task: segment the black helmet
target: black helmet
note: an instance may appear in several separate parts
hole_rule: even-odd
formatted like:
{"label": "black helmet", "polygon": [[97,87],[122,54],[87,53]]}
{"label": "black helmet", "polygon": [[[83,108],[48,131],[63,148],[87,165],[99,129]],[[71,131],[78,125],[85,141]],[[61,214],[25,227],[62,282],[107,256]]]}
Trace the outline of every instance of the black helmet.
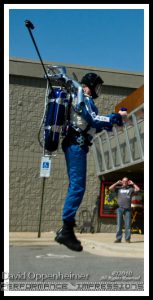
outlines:
{"label": "black helmet", "polygon": [[90,88],[91,92],[91,94],[94,99],[100,96],[102,92],[102,85],[104,82],[97,74],[93,73],[88,73],[84,76],[83,77],[81,81],[81,84],[85,84],[86,85]]}

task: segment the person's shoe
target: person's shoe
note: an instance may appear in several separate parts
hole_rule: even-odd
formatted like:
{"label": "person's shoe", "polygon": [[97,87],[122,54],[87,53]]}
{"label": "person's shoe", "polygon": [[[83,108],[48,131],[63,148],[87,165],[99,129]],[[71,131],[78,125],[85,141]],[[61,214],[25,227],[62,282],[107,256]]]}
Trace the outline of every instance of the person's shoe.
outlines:
{"label": "person's shoe", "polygon": [[66,222],[67,223],[64,223],[63,227],[58,230],[55,239],[55,241],[61,244],[63,244],[70,249],[76,251],[82,251],[83,249],[83,248],[80,241],[78,240],[77,239],[75,235],[73,230],[74,224]]}
{"label": "person's shoe", "polygon": [[128,240],[127,238],[126,243],[130,243],[131,242],[129,238]]}
{"label": "person's shoe", "polygon": [[[81,244],[81,241],[77,239],[74,233],[73,227],[77,226],[74,224],[76,223],[71,223],[73,224],[71,228],[71,225],[70,228],[68,230],[72,231],[71,232],[72,237],[79,243]],[[56,233],[56,235],[60,235],[59,234],[63,228],[63,226],[65,230],[65,226],[66,227],[68,226],[63,225]],[[67,228],[66,229],[67,232]]]}
{"label": "person's shoe", "polygon": [[117,239],[113,242],[116,243],[121,243],[121,240]]}

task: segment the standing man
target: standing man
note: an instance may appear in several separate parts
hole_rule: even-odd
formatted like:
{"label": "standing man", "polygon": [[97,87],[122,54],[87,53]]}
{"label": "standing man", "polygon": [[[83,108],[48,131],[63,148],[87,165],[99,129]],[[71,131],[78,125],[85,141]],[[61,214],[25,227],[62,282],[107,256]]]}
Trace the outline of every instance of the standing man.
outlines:
{"label": "standing man", "polygon": [[125,231],[125,241],[129,243],[130,243],[131,235],[131,202],[132,196],[134,192],[138,192],[140,189],[134,182],[130,180],[126,177],[125,176],[122,180],[118,180],[116,183],[112,184],[109,188],[110,191],[114,191],[117,195],[118,200],[117,217],[117,227],[116,238],[115,243],[120,243],[122,239],[122,231],[123,217],[124,215]]}
{"label": "standing man", "polygon": [[101,95],[103,81],[96,73],[87,73],[82,79],[80,84],[76,81],[69,82],[72,84],[74,91],[69,117],[69,124],[68,129],[62,143],[62,148],[64,152],[66,161],[69,183],[67,195],[65,199],[62,216],[63,226],[57,232],[55,239],[58,243],[63,244],[73,251],[82,251],[83,249],[80,241],[76,237],[74,233],[75,221],[75,216],[84,196],[86,185],[87,156],[89,148],[92,144],[92,139],[95,133],[99,132],[105,129],[108,130],[112,130],[112,127],[115,123],[119,126],[123,126],[122,118],[121,114],[111,114],[107,116],[99,116],[97,107],[95,106],[94,99]]}

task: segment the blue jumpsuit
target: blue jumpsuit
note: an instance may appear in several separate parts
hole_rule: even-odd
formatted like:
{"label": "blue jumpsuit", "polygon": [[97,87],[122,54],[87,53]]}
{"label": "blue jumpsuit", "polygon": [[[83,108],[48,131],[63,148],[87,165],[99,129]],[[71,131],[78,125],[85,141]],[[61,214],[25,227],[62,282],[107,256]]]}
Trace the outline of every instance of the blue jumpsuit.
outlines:
{"label": "blue jumpsuit", "polygon": [[[63,221],[71,222],[75,222],[75,216],[84,196],[86,185],[87,158],[87,154],[89,149],[90,142],[94,134],[103,130],[103,129],[110,130],[112,129],[113,123],[118,123],[119,126],[122,126],[122,117],[118,114],[112,114],[105,116],[99,116],[97,107],[96,107],[92,98],[86,95],[83,95],[84,99],[81,103],[77,104],[73,103],[72,105],[70,117],[70,128],[73,128],[72,134],[68,134],[63,141],[63,145],[62,146],[65,156],[67,168],[67,172],[69,180],[69,185],[68,190],[63,209],[62,218]],[[88,131],[86,132],[86,136],[88,140],[81,134],[88,127]]]}

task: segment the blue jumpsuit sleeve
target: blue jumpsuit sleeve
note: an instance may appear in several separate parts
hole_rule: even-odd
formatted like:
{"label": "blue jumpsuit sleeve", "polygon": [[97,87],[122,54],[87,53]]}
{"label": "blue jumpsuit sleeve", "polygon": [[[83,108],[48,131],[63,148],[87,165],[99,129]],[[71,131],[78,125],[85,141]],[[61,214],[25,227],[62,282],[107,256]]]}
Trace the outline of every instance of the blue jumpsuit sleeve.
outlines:
{"label": "blue jumpsuit sleeve", "polygon": [[88,111],[84,102],[81,102],[78,108],[80,114],[86,121],[91,127],[96,129],[96,132],[99,132],[103,130],[111,131],[114,124],[116,124],[119,126],[123,126],[122,118],[120,114],[115,114],[115,113],[107,115],[108,116],[101,116],[97,114],[98,110],[93,109],[92,105],[90,105],[90,112],[89,109]]}

